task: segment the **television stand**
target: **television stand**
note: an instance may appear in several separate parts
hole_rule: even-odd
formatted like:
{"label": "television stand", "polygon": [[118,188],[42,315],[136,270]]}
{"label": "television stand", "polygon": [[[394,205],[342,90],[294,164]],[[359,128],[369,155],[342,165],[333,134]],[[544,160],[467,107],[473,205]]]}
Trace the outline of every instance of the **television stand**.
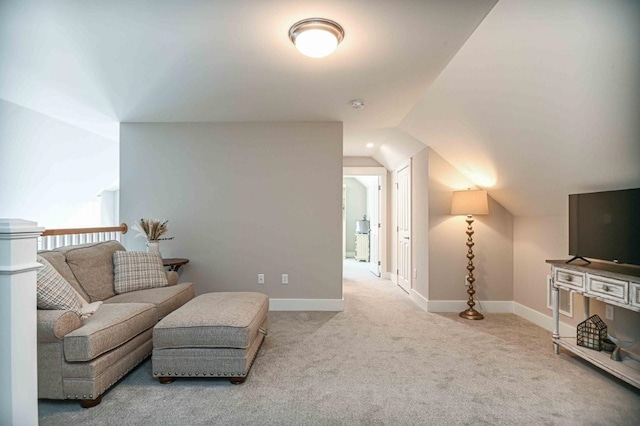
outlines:
{"label": "television stand", "polygon": [[624,356],[622,361],[614,361],[607,353],[578,346],[575,336],[560,336],[559,329],[559,289],[568,290],[583,296],[584,306],[584,320],[590,317],[590,300],[594,299],[627,310],[640,313],[640,267],[599,262],[595,261],[587,265],[569,264],[563,260],[546,260],[551,265],[552,281],[553,334],[552,338],[554,351],[557,355],[561,347],[634,386],[640,389],[640,362],[629,356]]}
{"label": "television stand", "polygon": [[591,261],[590,261],[585,258],[581,256],[574,256],[574,257],[566,261],[565,264],[569,264],[576,260],[581,260],[585,262],[587,263],[585,264],[591,264]]}

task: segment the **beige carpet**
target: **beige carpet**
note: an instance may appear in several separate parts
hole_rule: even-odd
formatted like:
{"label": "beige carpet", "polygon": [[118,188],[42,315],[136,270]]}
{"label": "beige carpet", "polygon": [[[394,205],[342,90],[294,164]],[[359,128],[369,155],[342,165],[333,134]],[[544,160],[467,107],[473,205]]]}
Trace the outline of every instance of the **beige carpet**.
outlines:
{"label": "beige carpet", "polygon": [[151,377],[150,362],[145,362],[108,392],[99,406],[89,410],[81,409],[77,403],[64,401],[39,401],[40,425],[84,424],[127,425],[135,424],[210,425],[392,425],[429,424],[636,425],[640,424],[640,391],[565,353],[553,355],[550,333],[512,314],[489,314],[484,321],[466,321],[453,314],[429,314],[416,307],[404,292],[386,280],[379,279],[367,272],[366,265],[349,261],[345,263],[344,292],[346,308],[343,313],[304,312],[270,312],[270,331],[246,383],[240,386],[213,379],[185,379],[163,386]]}

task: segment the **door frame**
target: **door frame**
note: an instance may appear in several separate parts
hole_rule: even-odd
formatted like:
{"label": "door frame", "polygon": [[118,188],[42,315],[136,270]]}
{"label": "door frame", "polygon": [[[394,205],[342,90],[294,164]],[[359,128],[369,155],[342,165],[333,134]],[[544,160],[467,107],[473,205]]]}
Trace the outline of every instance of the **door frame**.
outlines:
{"label": "door frame", "polygon": [[380,207],[379,216],[380,229],[378,238],[379,242],[379,253],[381,277],[389,279],[390,275],[387,259],[388,255],[387,248],[387,232],[388,228],[387,217],[387,184],[388,170],[384,167],[343,167],[343,177],[354,176],[376,176],[380,177],[380,198],[379,203]]}

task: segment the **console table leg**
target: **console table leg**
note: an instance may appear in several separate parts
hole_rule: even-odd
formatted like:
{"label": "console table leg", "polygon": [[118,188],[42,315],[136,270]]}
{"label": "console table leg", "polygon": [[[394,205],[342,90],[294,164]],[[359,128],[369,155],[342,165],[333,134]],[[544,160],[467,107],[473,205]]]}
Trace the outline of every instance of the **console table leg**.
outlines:
{"label": "console table leg", "polygon": [[[559,290],[552,281],[552,297],[553,319],[553,338],[556,339],[560,337],[559,334]],[[557,343],[554,343],[557,354]]]}
{"label": "console table leg", "polygon": [[557,356],[559,353],[559,344],[555,342],[553,344],[554,350],[554,352]]}

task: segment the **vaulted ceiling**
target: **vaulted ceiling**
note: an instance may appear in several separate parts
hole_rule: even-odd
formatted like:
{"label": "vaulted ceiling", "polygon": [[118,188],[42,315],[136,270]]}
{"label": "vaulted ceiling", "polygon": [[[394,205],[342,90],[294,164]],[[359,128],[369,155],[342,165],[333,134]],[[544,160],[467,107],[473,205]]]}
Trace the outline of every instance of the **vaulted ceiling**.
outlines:
{"label": "vaulted ceiling", "polygon": [[[344,121],[344,155],[372,156],[390,168],[427,144],[476,183],[489,189],[491,195],[516,215],[557,214],[566,203],[566,193],[640,186],[640,2],[620,0],[603,2],[535,0],[463,0],[400,1],[368,0],[268,1],[260,0],[159,2],[155,0],[87,2],[58,0],[54,2],[0,1],[0,97],[117,141],[119,121]],[[287,38],[288,28],[299,19],[318,16],[333,19],[345,27],[346,37],[332,57],[313,59],[300,55]],[[358,111],[349,106],[352,99],[364,99],[366,108]]]}
{"label": "vaulted ceiling", "polygon": [[[272,121],[343,121],[345,130],[345,152],[349,155],[370,155],[358,134],[397,126],[490,10],[496,0],[371,1],[367,0],[266,1],[262,0],[214,1],[136,1],[122,0],[95,2],[64,1],[46,2],[20,0],[0,2],[0,97],[117,140],[117,122]],[[288,39],[288,30],[293,23],[309,17],[323,17],[337,21],[345,28],[346,36],[335,54],[323,59],[313,59],[301,55]],[[349,102],[354,99],[364,99],[367,108],[357,111],[352,109]]]}

